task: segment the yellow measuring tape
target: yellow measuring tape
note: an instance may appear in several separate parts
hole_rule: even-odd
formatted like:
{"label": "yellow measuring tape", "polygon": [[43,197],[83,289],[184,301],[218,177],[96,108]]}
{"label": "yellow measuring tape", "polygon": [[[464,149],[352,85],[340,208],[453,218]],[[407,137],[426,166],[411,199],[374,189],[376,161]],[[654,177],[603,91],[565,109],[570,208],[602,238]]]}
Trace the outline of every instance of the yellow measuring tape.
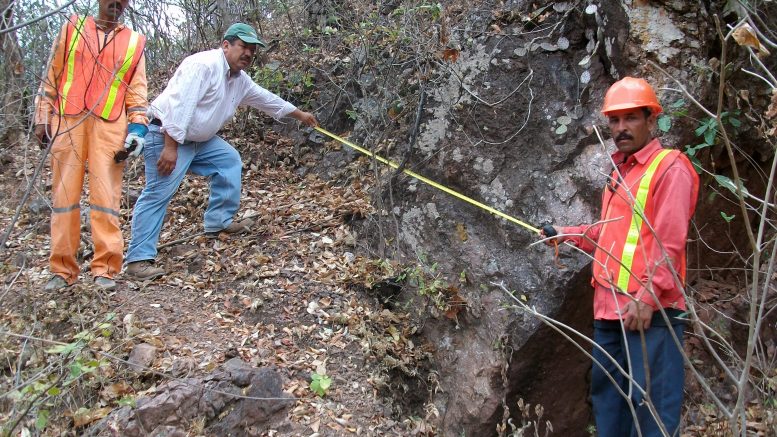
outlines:
{"label": "yellow measuring tape", "polygon": [[[407,169],[402,169],[403,173],[464,201],[521,226],[536,233],[539,233],[539,229],[511,216],[457,192],[436,182]],[[320,127],[315,127],[316,130],[329,137],[359,152],[393,168],[398,169],[399,165],[355,144],[332,133]]]}

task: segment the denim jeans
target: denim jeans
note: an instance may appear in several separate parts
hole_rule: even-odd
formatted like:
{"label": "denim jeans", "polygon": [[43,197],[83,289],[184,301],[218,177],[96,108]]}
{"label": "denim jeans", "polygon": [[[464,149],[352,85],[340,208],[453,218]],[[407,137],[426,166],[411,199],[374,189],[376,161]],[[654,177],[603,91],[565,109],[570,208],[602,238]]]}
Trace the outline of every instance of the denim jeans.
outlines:
{"label": "denim jeans", "polygon": [[[655,408],[661,422],[670,436],[680,436],[679,423],[683,398],[684,376],[684,364],[682,352],[676,345],[671,333],[673,329],[682,345],[684,329],[683,323],[672,326],[652,326],[644,332],[644,344],[638,331],[622,331],[618,322],[606,322],[596,321],[594,328],[594,341],[612,356],[615,361],[644,389],[649,379],[648,395],[650,402]],[[643,437],[663,436],[659,426],[651,414],[644,397],[615,366],[612,360],[597,348],[594,348],[591,387],[592,402],[598,437],[636,437],[638,426]],[[626,399],[619,393],[618,388],[624,392],[631,399]],[[630,404],[635,409],[636,420],[630,409]],[[607,376],[614,378],[615,384]]]}
{"label": "denim jeans", "polygon": [[139,261],[156,259],[157,245],[168,205],[187,172],[208,177],[210,188],[209,203],[204,215],[204,227],[206,232],[216,232],[227,227],[231,222],[239,206],[241,190],[241,179],[242,163],[238,152],[227,142],[216,136],[205,142],[187,142],[178,146],[178,154],[175,168],[170,175],[164,176],[158,174],[156,164],[164,146],[164,137],[157,125],[150,125],[144,149],[146,184],[134,207],[132,220],[131,239],[125,261],[129,263]]}

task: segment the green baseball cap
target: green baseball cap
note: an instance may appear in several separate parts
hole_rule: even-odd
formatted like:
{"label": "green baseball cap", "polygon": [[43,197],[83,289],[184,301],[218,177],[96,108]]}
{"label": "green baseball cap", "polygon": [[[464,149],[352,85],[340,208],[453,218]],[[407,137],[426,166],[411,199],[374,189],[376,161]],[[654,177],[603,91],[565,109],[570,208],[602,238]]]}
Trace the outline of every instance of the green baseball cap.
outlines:
{"label": "green baseball cap", "polygon": [[257,44],[266,47],[265,43],[259,39],[258,35],[255,29],[249,25],[244,23],[235,23],[228,28],[224,35],[224,39],[231,37],[237,37],[247,44]]}

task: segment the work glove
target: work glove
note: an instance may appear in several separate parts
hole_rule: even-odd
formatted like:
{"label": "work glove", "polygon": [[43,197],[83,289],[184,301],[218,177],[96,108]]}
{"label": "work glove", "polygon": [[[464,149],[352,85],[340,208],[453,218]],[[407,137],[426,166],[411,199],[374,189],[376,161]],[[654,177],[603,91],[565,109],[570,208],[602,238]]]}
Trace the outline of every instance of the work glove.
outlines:
{"label": "work glove", "polygon": [[138,157],[142,152],[144,147],[145,141],[144,137],[148,130],[148,129],[145,125],[138,123],[129,123],[128,128],[128,134],[124,143],[124,147],[131,158],[132,157]]}

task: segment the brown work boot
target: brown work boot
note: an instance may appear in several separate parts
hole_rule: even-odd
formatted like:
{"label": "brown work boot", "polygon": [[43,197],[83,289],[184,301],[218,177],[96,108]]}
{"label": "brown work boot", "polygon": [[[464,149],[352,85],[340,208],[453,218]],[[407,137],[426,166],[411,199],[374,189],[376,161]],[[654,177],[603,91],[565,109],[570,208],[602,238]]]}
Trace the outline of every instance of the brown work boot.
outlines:
{"label": "brown work boot", "polygon": [[217,238],[219,234],[224,233],[234,235],[245,233],[249,231],[254,222],[252,219],[247,218],[240,221],[234,221],[225,228],[218,231],[210,232],[206,232],[206,236],[209,238]]}
{"label": "brown work boot", "polygon": [[125,269],[125,275],[131,279],[140,280],[152,280],[163,276],[167,273],[163,268],[155,266],[152,261],[144,260],[145,261],[130,262]]}

